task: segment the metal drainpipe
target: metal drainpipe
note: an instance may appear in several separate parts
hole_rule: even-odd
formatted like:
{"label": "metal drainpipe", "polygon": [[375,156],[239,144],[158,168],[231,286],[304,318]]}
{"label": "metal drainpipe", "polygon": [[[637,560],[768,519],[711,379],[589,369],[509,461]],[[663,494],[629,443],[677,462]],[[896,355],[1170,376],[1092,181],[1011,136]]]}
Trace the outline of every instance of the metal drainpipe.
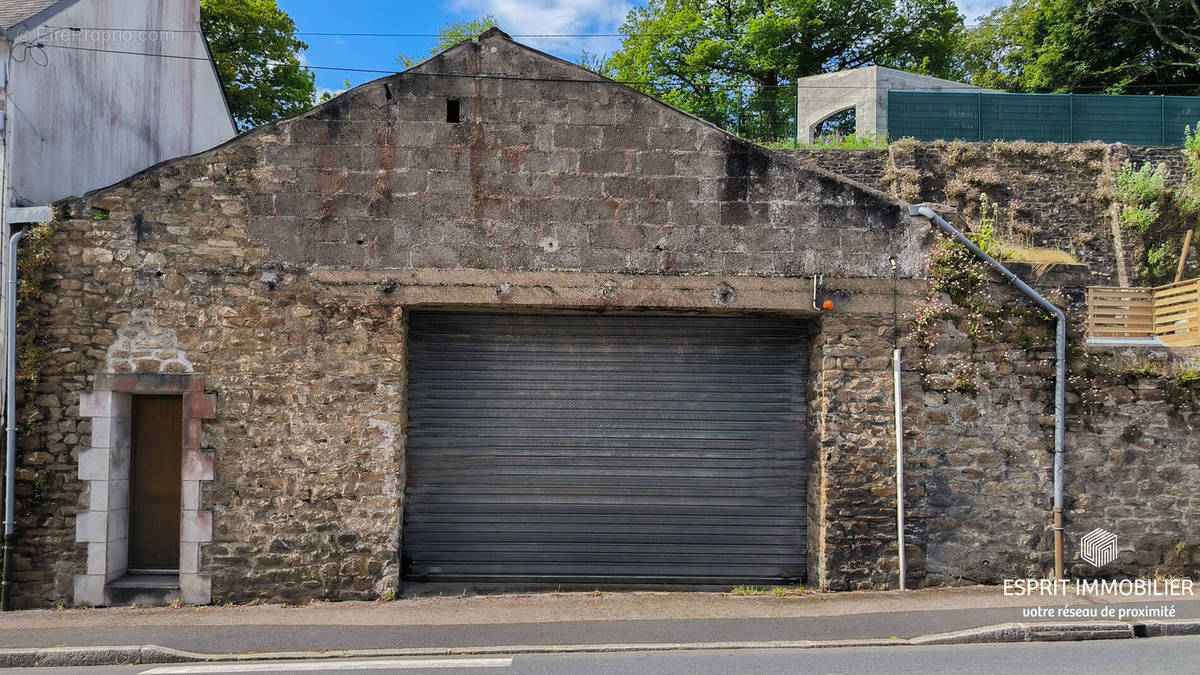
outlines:
{"label": "metal drainpipe", "polygon": [[1066,340],[1066,315],[1014,274],[972,242],[968,238],[929,208],[925,206],[909,206],[909,216],[919,215],[928,219],[991,266],[1044,309],[1056,317],[1056,369],[1055,402],[1053,521],[1055,565],[1055,579],[1064,579],[1063,544],[1064,460],[1065,440]]}
{"label": "metal drainpipe", "polygon": [[[11,120],[7,119],[8,105],[13,93],[10,83],[13,42],[10,40],[3,66],[2,81],[6,102],[0,113],[0,237],[8,236],[9,230],[8,216],[9,192],[9,155]],[[15,430],[7,434],[6,450],[4,499],[5,503],[5,525],[0,554],[0,611],[10,610],[9,571],[13,528],[10,522],[13,502],[13,471]],[[6,415],[6,426],[14,428],[13,376],[15,359],[15,328],[8,330],[9,326],[15,326],[15,282],[13,288],[3,287],[9,294],[0,293],[6,299],[4,316],[5,330],[4,339],[6,355],[4,384]],[[15,255],[9,255],[7,259],[0,262],[0,270],[6,262],[10,269],[4,269],[3,274],[6,279],[16,277],[16,264]],[[16,244],[21,240],[14,237]],[[16,250],[13,244],[9,250]]]}
{"label": "metal drainpipe", "polygon": [[901,351],[898,340],[898,296],[896,287],[897,275],[897,262],[894,255],[890,261],[892,271],[893,325],[892,335],[893,345],[893,374],[896,465],[896,511],[898,554],[898,586],[901,591],[906,590],[907,562],[906,564],[905,511],[904,448],[903,409],[901,371]]}
{"label": "metal drainpipe", "polygon": [[0,572],[0,610],[10,610],[10,590],[9,571],[15,520],[15,501],[14,497],[15,479],[15,449],[16,437],[15,404],[17,310],[17,254],[19,245],[26,233],[24,229],[12,235],[9,244],[9,268],[7,272],[7,324],[5,328],[6,360],[6,436],[3,551],[3,566]]}

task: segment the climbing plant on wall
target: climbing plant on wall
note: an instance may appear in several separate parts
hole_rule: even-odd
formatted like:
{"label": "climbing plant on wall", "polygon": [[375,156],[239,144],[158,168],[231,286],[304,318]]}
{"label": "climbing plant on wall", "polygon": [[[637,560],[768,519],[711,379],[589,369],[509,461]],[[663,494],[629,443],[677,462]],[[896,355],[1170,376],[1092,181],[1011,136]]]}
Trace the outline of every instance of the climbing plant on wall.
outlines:
{"label": "climbing plant on wall", "polygon": [[1187,175],[1178,181],[1172,181],[1164,164],[1153,166],[1148,163],[1138,166],[1127,160],[1116,175],[1117,198],[1119,202],[1119,221],[1123,229],[1132,240],[1134,253],[1142,281],[1152,285],[1167,283],[1173,280],[1181,250],[1182,242],[1187,231],[1196,227],[1200,216],[1200,128],[1195,132],[1188,128],[1184,152],[1188,162]]}

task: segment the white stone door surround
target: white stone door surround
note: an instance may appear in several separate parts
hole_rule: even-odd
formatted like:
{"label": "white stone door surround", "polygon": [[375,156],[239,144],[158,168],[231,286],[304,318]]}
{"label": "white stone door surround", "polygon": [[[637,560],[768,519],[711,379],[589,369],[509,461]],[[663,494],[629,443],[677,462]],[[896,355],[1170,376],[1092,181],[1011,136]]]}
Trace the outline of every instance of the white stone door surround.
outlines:
{"label": "white stone door surround", "polygon": [[184,602],[198,604],[211,603],[211,577],[200,573],[200,546],[212,540],[212,510],[201,508],[201,481],[213,480],[213,454],[204,449],[202,439],[202,421],[215,418],[215,397],[204,392],[205,378],[198,374],[97,374],[92,391],[80,394],[79,415],[92,421],[91,445],[79,456],[79,477],[88,486],[88,509],[77,514],[76,543],[87,543],[87,570],[74,576],[74,604],[107,605],[106,585],[126,574],[128,553],[129,481],[132,396],[142,394],[173,394],[182,396],[182,510],[180,532],[180,591]]}

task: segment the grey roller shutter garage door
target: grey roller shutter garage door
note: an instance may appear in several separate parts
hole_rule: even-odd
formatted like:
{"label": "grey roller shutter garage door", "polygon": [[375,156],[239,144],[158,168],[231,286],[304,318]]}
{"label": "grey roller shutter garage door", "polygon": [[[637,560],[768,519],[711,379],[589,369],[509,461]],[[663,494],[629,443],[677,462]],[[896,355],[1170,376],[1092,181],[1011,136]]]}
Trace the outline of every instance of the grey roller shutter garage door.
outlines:
{"label": "grey roller shutter garage door", "polygon": [[805,573],[807,452],[806,399],[809,350],[804,322],[779,318],[454,313],[427,311],[410,313],[409,390],[405,521],[402,533],[405,575],[409,580],[682,583],[801,580]]}

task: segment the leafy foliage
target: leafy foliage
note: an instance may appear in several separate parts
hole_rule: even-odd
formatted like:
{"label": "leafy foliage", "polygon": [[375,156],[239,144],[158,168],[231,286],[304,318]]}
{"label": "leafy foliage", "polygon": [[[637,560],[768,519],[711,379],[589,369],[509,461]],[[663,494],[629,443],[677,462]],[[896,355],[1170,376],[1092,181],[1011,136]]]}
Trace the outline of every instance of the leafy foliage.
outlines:
{"label": "leafy foliage", "polygon": [[1004,253],[1003,248],[999,241],[997,232],[998,212],[998,206],[989,203],[986,194],[981,194],[980,205],[980,223],[979,227],[972,237],[973,242],[989,255],[998,258],[1002,257]]}
{"label": "leafy foliage", "polygon": [[1190,125],[1185,127],[1184,142],[1184,153],[1193,176],[1200,175],[1200,123],[1194,131]]}
{"label": "leafy foliage", "polygon": [[1143,165],[1140,169],[1135,169],[1130,161],[1126,161],[1116,177],[1116,184],[1119,198],[1125,203],[1145,206],[1157,202],[1162,196],[1166,188],[1168,175],[1166,164],[1159,164],[1156,168],[1148,163]]}
{"label": "leafy foliage", "polygon": [[943,235],[939,235],[937,244],[929,255],[927,273],[931,294],[926,303],[933,304],[937,293],[945,293],[953,304],[965,309],[966,333],[974,340],[983,339],[993,326],[996,313],[989,305],[990,296],[986,288],[994,274],[991,269],[961,244]]}
{"label": "leafy foliage", "polygon": [[1163,283],[1173,278],[1177,265],[1181,241],[1186,231],[1194,227],[1200,211],[1200,177],[1197,173],[1200,158],[1197,154],[1200,144],[1189,129],[1186,135],[1191,148],[1184,147],[1190,166],[1189,175],[1177,184],[1172,184],[1165,163],[1154,167],[1147,163],[1138,168],[1126,161],[1116,176],[1117,197],[1120,203],[1119,222],[1137,238],[1134,248],[1141,259],[1141,276],[1148,282],[1154,284]]}
{"label": "leafy foliage", "polygon": [[867,132],[862,134],[851,133],[847,135],[831,134],[818,137],[812,144],[799,144],[795,137],[776,141],[767,141],[762,144],[773,149],[882,149],[888,147],[872,133]]}
{"label": "leafy foliage", "polygon": [[20,308],[17,341],[17,383],[22,386],[27,398],[37,391],[44,357],[44,336],[38,334],[38,328],[43,324],[40,304],[44,291],[43,287],[53,256],[53,240],[56,230],[53,223],[42,223],[30,228],[18,253],[18,264],[19,280],[17,288],[17,301]]}
{"label": "leafy foliage", "polygon": [[218,74],[224,87],[232,114],[242,130],[305,110],[312,105],[314,96],[314,76],[302,67],[299,55],[308,45],[295,37],[296,28],[292,19],[276,6],[275,0],[201,0],[201,26],[210,44]]}
{"label": "leafy foliage", "polygon": [[[465,40],[473,40],[483,33],[492,28],[496,27],[496,18],[492,15],[487,15],[470,21],[449,21],[439,30],[435,45],[431,49],[428,56],[433,56],[448,48]],[[425,60],[401,54],[397,58],[398,63],[407,70]]]}
{"label": "leafy foliage", "polygon": [[975,85],[1012,91],[1056,93],[1084,92],[1144,94],[1149,93],[1192,95],[1200,93],[1200,34],[1193,29],[1200,21],[1200,5],[1190,0],[1017,0],[997,9],[964,35],[960,50],[961,67]]}
{"label": "leafy foliage", "polygon": [[790,134],[795,79],[815,74],[875,64],[948,75],[962,17],[950,0],[652,0],[631,11],[621,29],[623,46],[607,61],[607,69],[619,80],[630,82],[646,93],[718,125],[757,139],[778,139]]}
{"label": "leafy foliage", "polygon": [[1162,215],[1160,203],[1166,195],[1167,171],[1165,164],[1160,164],[1156,169],[1147,163],[1139,169],[1135,169],[1131,162],[1126,161],[1116,176],[1116,184],[1118,197],[1122,203],[1119,219],[1121,224],[1139,235],[1145,236],[1159,221]]}
{"label": "leafy foliage", "polygon": [[1140,235],[1146,235],[1160,219],[1161,213],[1156,203],[1145,207],[1127,204],[1121,207],[1119,218],[1121,225]]}
{"label": "leafy foliage", "polygon": [[954,303],[963,306],[975,305],[985,290],[988,279],[989,268],[975,257],[966,247],[944,236],[939,235],[938,242],[929,257],[928,274],[931,290],[946,293]]}
{"label": "leafy foliage", "polygon": [[1164,241],[1148,249],[1146,255],[1146,275],[1152,278],[1164,278],[1172,274],[1175,270],[1178,253],[1173,241]]}

